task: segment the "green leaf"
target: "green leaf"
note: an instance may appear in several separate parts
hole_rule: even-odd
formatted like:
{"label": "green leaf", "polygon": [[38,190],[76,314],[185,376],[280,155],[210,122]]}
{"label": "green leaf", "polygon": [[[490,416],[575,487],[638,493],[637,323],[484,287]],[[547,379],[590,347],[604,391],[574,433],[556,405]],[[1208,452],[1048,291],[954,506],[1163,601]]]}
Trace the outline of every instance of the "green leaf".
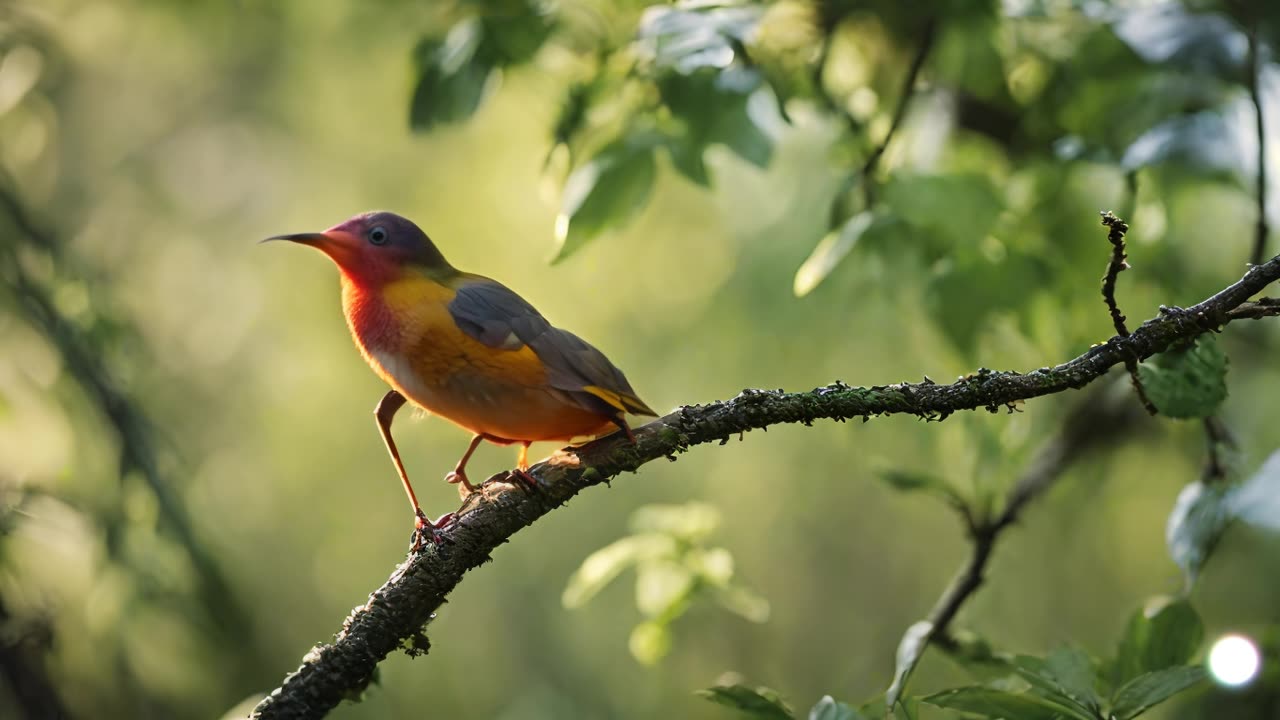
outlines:
{"label": "green leaf", "polygon": [[724,608],[751,622],[758,623],[764,623],[769,619],[771,612],[770,602],[764,597],[749,589],[739,586],[730,586],[716,594],[716,600]]}
{"label": "green leaf", "polygon": [[589,161],[573,171],[566,182],[561,211],[556,221],[557,253],[551,262],[556,263],[564,260],[611,226],[620,226],[631,220],[647,203],[654,183],[655,167],[652,140],[641,137],[631,137],[606,146]]}
{"label": "green leaf", "polygon": [[793,712],[776,691],[766,687],[751,688],[736,684],[725,686],[718,686],[697,691],[698,695],[718,704],[733,708],[753,717],[771,720],[789,720],[794,718]]}
{"label": "green leaf", "polygon": [[854,708],[842,702],[836,701],[829,695],[824,697],[809,711],[808,720],[865,720],[864,716]]}
{"label": "green leaf", "polygon": [[765,110],[754,110],[753,103],[766,104],[769,97],[764,90],[753,93],[726,97],[718,102],[720,109],[708,135],[709,142],[723,145],[744,160],[760,168],[767,168],[772,158],[774,139],[764,128],[755,114]]}
{"label": "green leaf", "polygon": [[[690,75],[668,73],[658,80],[658,87],[663,101],[674,116],[682,122],[681,131],[674,136],[678,151],[672,150],[673,160],[678,170],[697,182],[701,153],[710,145],[721,144],[745,160],[759,167],[766,167],[771,159],[774,141],[756,115],[762,111],[759,107],[766,98],[752,100],[761,82],[759,72],[744,68],[734,68],[723,72],[705,71]],[[691,157],[695,155],[700,156],[696,163]]]}
{"label": "green leaf", "polygon": [[839,264],[853,249],[864,233],[871,228],[876,218],[876,214],[870,211],[863,211],[855,214],[843,223],[840,228],[832,231],[823,237],[797,271],[794,279],[793,290],[796,297],[803,297],[817,287]]}
{"label": "green leaf", "polygon": [[1127,625],[1119,647],[1112,677],[1115,685],[1120,686],[1143,674],[1185,664],[1201,645],[1204,635],[1203,623],[1194,608],[1184,599],[1158,597],[1149,601],[1132,615]]}
{"label": "green leaf", "polygon": [[1241,32],[1228,18],[1216,13],[1193,13],[1178,3],[1159,3],[1151,6],[1137,6],[1119,13],[1113,27],[1115,35],[1147,62],[1179,68],[1197,74],[1210,73],[1219,77],[1243,80],[1246,56]]}
{"label": "green leaf", "polygon": [[1102,700],[1096,692],[1096,674],[1090,658],[1082,651],[1076,648],[1057,648],[1047,657],[1044,669],[1069,696],[1096,714],[1101,708]]}
{"label": "green leaf", "polygon": [[1179,666],[1156,671],[1141,675],[1128,682],[1117,691],[1113,700],[1112,715],[1118,720],[1128,720],[1141,714],[1151,707],[1201,682],[1205,677],[1205,670],[1199,666]]}
{"label": "green leaf", "polygon": [[1167,351],[1139,366],[1139,375],[1148,396],[1161,414],[1177,418],[1199,418],[1214,414],[1227,396],[1226,376],[1228,360],[1213,335],[1203,335],[1191,346]]}
{"label": "green leaf", "polygon": [[979,715],[989,718],[999,718],[1005,720],[1058,720],[1065,712],[1061,706],[1047,699],[1026,693],[1017,694],[988,687],[972,686],[949,690],[923,697],[921,701],[935,706]]}
{"label": "green leaf", "polygon": [[1233,516],[1251,524],[1273,531],[1280,531],[1280,450],[1271,454],[1258,471],[1230,493],[1230,511]]}
{"label": "green leaf", "polygon": [[1005,205],[1004,196],[986,175],[970,173],[938,174],[934,175],[899,173],[891,176],[883,188],[883,199],[894,215],[917,228],[929,231],[940,240],[946,250],[965,250],[979,247],[982,240],[991,233]]}
{"label": "green leaf", "polygon": [[1189,586],[1194,583],[1201,569],[1231,520],[1231,488],[1220,483],[1207,485],[1198,481],[1189,484],[1181,491],[1169,516],[1166,531],[1166,541],[1172,559],[1183,570]]}
{"label": "green leaf", "polygon": [[703,549],[699,548],[691,550],[685,555],[685,565],[691,571],[696,574],[701,581],[712,586],[722,588],[728,585],[734,574],[734,560],[730,551],[722,547]]}
{"label": "green leaf", "polygon": [[1246,161],[1238,143],[1234,123],[1217,110],[1209,110],[1194,114],[1170,118],[1149,129],[1126,148],[1121,163],[1124,170],[1131,171],[1154,165],[1169,164],[1182,165],[1204,173],[1212,172],[1233,173],[1238,177],[1243,177],[1246,170]]}
{"label": "green leaf", "polygon": [[1043,700],[1059,707],[1063,713],[1080,720],[1097,720],[1097,703],[1089,702],[1097,696],[1091,687],[1086,691],[1080,664],[1090,662],[1077,650],[1065,650],[1066,655],[1061,655],[1051,664],[1049,660],[1023,655],[1013,657],[1010,668],[1020,677],[1031,685],[1034,693]]}
{"label": "green leaf", "polygon": [[652,6],[645,11],[640,21],[637,40],[641,54],[660,68],[670,69],[682,74],[689,74],[705,68],[717,69],[728,67],[737,60],[737,49],[748,42],[765,9],[761,4],[735,2],[684,2],[671,6]]}
{"label": "green leaf", "polygon": [[675,138],[669,138],[665,144],[675,168],[682,176],[702,187],[711,187],[711,179],[704,160],[704,153],[705,147],[700,140],[695,140],[687,136],[683,136]]}
{"label": "green leaf", "polygon": [[629,639],[629,650],[635,659],[642,664],[648,666],[654,665],[668,654],[672,643],[671,632],[668,625],[660,622],[646,621],[634,627]]}
{"label": "green leaf", "polygon": [[929,637],[933,630],[933,624],[927,621],[919,621],[908,628],[901,639],[896,653],[895,672],[892,683],[885,695],[885,704],[892,709],[898,701],[912,672],[919,661]]}
{"label": "green leaf", "polygon": [[885,468],[877,473],[882,480],[895,490],[906,492],[925,490],[949,489],[944,479],[931,473]]}
{"label": "green leaf", "polygon": [[675,561],[664,559],[655,559],[642,562],[637,566],[636,604],[641,613],[648,617],[669,621],[680,615],[695,586],[695,578],[690,569]]}
{"label": "green leaf", "polygon": [[523,63],[532,58],[545,42],[555,26],[555,18],[549,11],[551,4],[535,0],[505,0],[485,3],[484,11],[480,17],[483,28],[483,40],[479,53],[498,66],[508,66]]}
{"label": "green leaf", "polygon": [[674,536],[691,543],[701,541],[717,529],[722,521],[719,510],[711,504],[695,501],[679,505],[665,504],[653,504],[642,506],[632,513],[629,522],[631,529],[636,532],[651,532]]}
{"label": "green leaf", "polygon": [[672,538],[658,534],[646,533],[623,538],[590,554],[570,578],[562,595],[562,606],[571,609],[581,607],[624,570],[642,560],[675,554],[675,543]]}
{"label": "green leaf", "polygon": [[892,715],[894,720],[918,720],[919,716],[918,707],[918,699],[913,697],[901,699],[892,709]]}
{"label": "green leaf", "polygon": [[414,88],[410,105],[409,125],[414,131],[426,131],[438,124],[454,123],[469,118],[478,108],[485,96],[493,66],[476,55],[483,34],[480,22],[471,17],[454,25],[443,39],[427,39],[419,43],[414,53],[418,79]]}

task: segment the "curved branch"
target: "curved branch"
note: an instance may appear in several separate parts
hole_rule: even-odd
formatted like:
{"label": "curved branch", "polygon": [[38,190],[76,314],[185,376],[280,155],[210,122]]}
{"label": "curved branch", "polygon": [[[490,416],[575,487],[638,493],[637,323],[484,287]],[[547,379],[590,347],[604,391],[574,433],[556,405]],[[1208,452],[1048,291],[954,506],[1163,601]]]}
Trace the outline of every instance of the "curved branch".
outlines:
{"label": "curved branch", "polygon": [[683,407],[635,431],[634,446],[618,433],[560,454],[530,470],[542,487],[532,492],[493,481],[463,504],[457,523],[441,533],[447,542],[410,556],[370,598],[347,618],[333,643],[314,648],[299,667],[253,711],[253,718],[317,718],[367,685],[377,664],[398,647],[419,655],[427,649],[422,629],[468,571],[489,560],[492,550],[587,487],[604,483],[654,460],[671,457],[696,445],[726,441],[734,435],[783,423],[810,423],[822,419],[845,420],[892,414],[910,414],[926,420],[940,420],[957,411],[984,408],[994,413],[1019,401],[1083,387],[1130,359],[1145,359],[1175,344],[1226,325],[1247,300],[1280,278],[1280,258],[1252,267],[1240,280],[1190,309],[1162,308],[1160,314],[1126,336],[1117,336],[1058,366],[1023,373],[982,370],[946,385],[929,382],[854,388],[839,382],[807,392],[747,390],[729,401]]}

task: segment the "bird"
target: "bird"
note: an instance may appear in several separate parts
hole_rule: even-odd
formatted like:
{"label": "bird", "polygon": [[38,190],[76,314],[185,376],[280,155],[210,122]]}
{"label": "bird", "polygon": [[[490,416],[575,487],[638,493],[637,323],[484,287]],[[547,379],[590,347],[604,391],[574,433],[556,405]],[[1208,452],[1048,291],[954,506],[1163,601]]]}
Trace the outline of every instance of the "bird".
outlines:
{"label": "bird", "polygon": [[538,441],[566,442],[621,431],[636,442],[626,415],[657,416],[656,412],[641,400],[623,373],[599,350],[571,332],[555,327],[526,300],[498,281],[454,268],[422,229],[412,221],[389,211],[360,213],[324,231],[277,235],[261,241],[288,241],[312,247],[326,254],[339,268],[342,307],[350,333],[365,361],[390,388],[374,408],[375,422],[416,516],[412,550],[418,550],[425,538],[439,543],[439,531],[455,520],[453,512],[431,521],[419,504],[391,432],[393,417],[407,403],[443,418],[473,434],[469,446],[445,479],[469,493],[475,491],[466,474],[466,465],[482,440],[501,445],[520,445],[516,467],[509,474],[537,487],[528,470],[528,445]]}

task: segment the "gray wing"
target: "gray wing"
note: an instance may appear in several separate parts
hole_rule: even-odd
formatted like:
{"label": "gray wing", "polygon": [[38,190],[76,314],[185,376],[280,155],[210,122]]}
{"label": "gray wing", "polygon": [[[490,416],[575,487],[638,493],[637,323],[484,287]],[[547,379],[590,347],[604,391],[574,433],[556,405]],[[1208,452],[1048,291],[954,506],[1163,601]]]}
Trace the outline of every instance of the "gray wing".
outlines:
{"label": "gray wing", "polygon": [[616,399],[626,411],[642,414],[656,414],[638,398],[623,373],[598,350],[574,334],[554,327],[531,305],[513,291],[498,282],[485,278],[477,278],[462,285],[448,307],[459,329],[493,349],[516,350],[528,345],[546,366],[549,385],[565,394],[582,407],[607,416],[619,415],[619,406],[586,389],[592,388]]}

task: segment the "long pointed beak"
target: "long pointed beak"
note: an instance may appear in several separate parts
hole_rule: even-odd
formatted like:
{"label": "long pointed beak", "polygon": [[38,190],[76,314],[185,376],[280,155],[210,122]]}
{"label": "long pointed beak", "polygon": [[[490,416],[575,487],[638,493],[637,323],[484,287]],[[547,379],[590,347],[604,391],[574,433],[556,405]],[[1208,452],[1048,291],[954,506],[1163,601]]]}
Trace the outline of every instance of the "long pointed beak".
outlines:
{"label": "long pointed beak", "polygon": [[301,233],[280,235],[269,237],[258,242],[263,243],[280,240],[289,241],[314,246],[318,246],[332,239],[324,233],[316,233]]}

